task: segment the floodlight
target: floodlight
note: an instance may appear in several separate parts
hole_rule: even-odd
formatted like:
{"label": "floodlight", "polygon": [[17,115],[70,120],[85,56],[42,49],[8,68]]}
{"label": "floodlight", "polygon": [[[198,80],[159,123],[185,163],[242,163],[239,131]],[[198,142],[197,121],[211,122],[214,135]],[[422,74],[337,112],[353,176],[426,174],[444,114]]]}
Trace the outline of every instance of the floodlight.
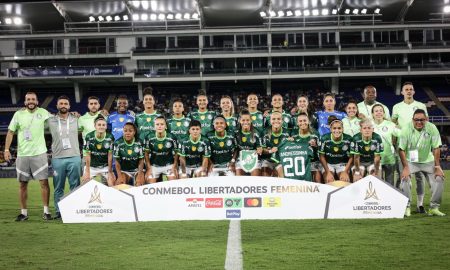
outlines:
{"label": "floodlight", "polygon": [[124,21],[127,21],[129,19],[128,15],[124,15],[123,18]]}
{"label": "floodlight", "polygon": [[310,16],[310,11],[308,10],[304,10],[303,13],[304,16]]}
{"label": "floodlight", "polygon": [[266,17],[267,16],[266,12],[262,11],[260,13],[261,18],[262,17]]}
{"label": "floodlight", "polygon": [[337,9],[333,9],[332,12],[333,15],[335,15],[339,12],[338,11]]}
{"label": "floodlight", "polygon": [[91,16],[89,18],[89,22],[94,22],[95,21],[95,17]]}
{"label": "floodlight", "polygon": [[302,14],[301,10],[295,10],[295,16],[301,16]]}
{"label": "floodlight", "polygon": [[443,10],[444,10],[444,13],[450,13],[450,6],[445,6]]}
{"label": "floodlight", "polygon": [[358,9],[354,9],[352,13],[356,15],[360,12],[359,11]]}
{"label": "floodlight", "polygon": [[276,15],[277,14],[273,11],[270,11],[269,13],[271,17],[275,17]]}
{"label": "floodlight", "polygon": [[168,14],[166,18],[168,20],[173,20],[174,19],[174,15],[172,14]]}
{"label": "floodlight", "polygon": [[114,18],[115,21],[120,21],[121,17],[120,19],[120,16],[116,15]]}
{"label": "floodlight", "polygon": [[18,17],[15,17],[13,20],[14,24],[17,25],[21,25],[23,23],[22,18]]}
{"label": "floodlight", "polygon": [[158,17],[159,20],[165,20],[166,17],[165,14],[159,14]]}
{"label": "floodlight", "polygon": [[98,19],[98,21],[104,21],[104,17],[103,16],[99,16]]}
{"label": "floodlight", "polygon": [[378,9],[375,9],[374,13],[377,14],[381,13],[380,12],[380,8],[376,8]]}
{"label": "floodlight", "polygon": [[361,14],[366,14],[367,13],[367,9],[365,8],[361,10]]}
{"label": "floodlight", "polygon": [[144,13],[142,14],[141,14],[140,18],[143,22],[144,21],[148,20],[148,14]]}
{"label": "floodlight", "polygon": [[182,14],[181,13],[177,13],[175,16],[175,19],[179,19],[178,20],[182,18]]}
{"label": "floodlight", "polygon": [[132,17],[133,21],[138,21],[140,17],[139,18],[139,14],[133,14]]}
{"label": "floodlight", "polygon": [[313,9],[312,12],[313,17],[314,16],[318,16],[319,14],[319,10],[317,9]]}
{"label": "floodlight", "polygon": [[192,19],[196,19],[196,21],[199,17],[199,14],[198,13],[194,13],[193,15],[192,13]]}
{"label": "floodlight", "polygon": [[106,15],[106,19],[109,23],[109,21],[112,21],[112,17],[108,15],[107,17]]}
{"label": "floodlight", "polygon": [[150,20],[155,21],[157,19],[157,15],[155,14],[151,14],[150,16]]}
{"label": "floodlight", "polygon": [[345,9],[344,13],[346,14],[350,14],[350,9]]}
{"label": "floodlight", "polygon": [[330,15],[329,14],[329,10],[327,9],[322,9],[321,15],[322,14],[324,16]]}
{"label": "floodlight", "polygon": [[286,13],[286,16],[291,17],[289,16],[293,16],[293,12],[290,10],[289,9]]}
{"label": "floodlight", "polygon": [[189,13],[185,13],[183,17],[185,19],[190,19],[190,14]]}

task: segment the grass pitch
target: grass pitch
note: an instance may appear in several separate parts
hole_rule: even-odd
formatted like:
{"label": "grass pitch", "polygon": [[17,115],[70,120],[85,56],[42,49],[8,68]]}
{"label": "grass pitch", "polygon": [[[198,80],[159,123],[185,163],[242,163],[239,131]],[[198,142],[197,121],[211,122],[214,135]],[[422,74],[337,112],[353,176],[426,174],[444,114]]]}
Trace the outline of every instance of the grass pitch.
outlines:
{"label": "grass pitch", "polygon": [[[45,222],[41,220],[42,211],[38,183],[32,182],[29,187],[29,213],[30,219],[26,222],[13,222],[18,212],[18,185],[15,179],[0,179],[2,186],[0,193],[0,269],[223,269],[225,260],[228,228],[229,221],[189,221],[89,224],[63,224],[59,221]],[[445,217],[429,217],[425,215],[413,214],[410,218],[402,220],[387,219],[383,220],[282,220],[272,221],[248,220],[242,221],[242,239],[244,263],[244,269],[410,269],[448,269],[450,262],[450,191],[448,186],[443,195],[443,204],[440,209],[449,215]],[[446,171],[446,180],[450,179],[450,171]],[[427,206],[428,195],[425,201]]]}

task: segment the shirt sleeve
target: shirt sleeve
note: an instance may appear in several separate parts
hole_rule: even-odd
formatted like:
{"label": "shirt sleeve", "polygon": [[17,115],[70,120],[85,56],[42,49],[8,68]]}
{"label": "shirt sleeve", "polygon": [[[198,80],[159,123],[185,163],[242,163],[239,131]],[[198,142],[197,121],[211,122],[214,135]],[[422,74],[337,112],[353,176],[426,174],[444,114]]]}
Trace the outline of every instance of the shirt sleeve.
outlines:
{"label": "shirt sleeve", "polygon": [[436,126],[433,125],[431,131],[432,149],[439,148],[442,144],[442,143],[441,139],[440,134]]}
{"label": "shirt sleeve", "polygon": [[117,158],[118,156],[119,158],[119,148],[117,144],[115,143],[114,142],[113,156]]}
{"label": "shirt sleeve", "polygon": [[19,126],[18,119],[18,112],[14,113],[13,117],[8,127],[9,130],[13,132],[16,132]]}
{"label": "shirt sleeve", "polygon": [[398,145],[400,150],[406,151],[408,142],[407,143],[408,133],[408,127],[405,127],[400,134],[399,139],[399,143]]}
{"label": "shirt sleeve", "polygon": [[209,140],[205,140],[204,143],[205,150],[204,151],[204,159],[205,157],[208,158],[211,156],[211,150]]}

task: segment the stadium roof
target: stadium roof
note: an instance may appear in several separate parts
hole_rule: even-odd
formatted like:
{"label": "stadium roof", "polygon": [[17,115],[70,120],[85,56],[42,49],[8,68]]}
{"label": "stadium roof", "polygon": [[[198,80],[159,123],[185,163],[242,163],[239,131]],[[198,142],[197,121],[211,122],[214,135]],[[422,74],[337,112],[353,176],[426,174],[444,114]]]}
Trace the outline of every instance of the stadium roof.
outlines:
{"label": "stadium roof", "polygon": [[5,1],[0,4],[0,26],[19,24],[31,25],[34,32],[55,32],[64,30],[64,23],[76,23],[94,21],[110,22],[127,20],[132,21],[152,21],[200,19],[204,27],[239,26],[249,26],[262,25],[267,19],[278,20],[306,16],[310,19],[315,17],[320,18],[337,14],[351,16],[367,17],[376,14],[378,22],[420,22],[438,20],[450,17],[450,0],[309,0],[170,0],[130,1],[104,0],[90,1],[70,0],[56,0],[52,1]]}

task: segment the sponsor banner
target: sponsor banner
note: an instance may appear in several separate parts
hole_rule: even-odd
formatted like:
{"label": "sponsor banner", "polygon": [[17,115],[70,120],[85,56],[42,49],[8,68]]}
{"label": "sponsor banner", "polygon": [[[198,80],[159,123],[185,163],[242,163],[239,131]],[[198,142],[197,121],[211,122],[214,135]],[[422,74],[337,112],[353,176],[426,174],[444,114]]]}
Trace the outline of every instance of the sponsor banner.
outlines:
{"label": "sponsor banner", "polygon": [[133,198],[133,196],[122,191],[104,185],[96,181],[91,180],[65,196],[58,204],[61,213],[62,219],[64,223],[87,223],[110,222],[130,222],[137,221],[136,213]]}
{"label": "sponsor banner", "polygon": [[408,198],[385,182],[373,176],[367,176],[361,180],[345,187],[330,193],[325,218],[342,219],[348,218],[352,219],[359,218],[403,218],[407,206]]}
{"label": "sponsor banner", "polygon": [[213,177],[201,178],[164,182],[131,188],[123,191],[131,194],[135,199],[139,221],[180,220],[211,220],[234,219],[319,219],[324,218],[328,193],[338,188],[328,185],[324,185],[311,182],[267,177],[254,177],[244,176],[222,177]]}
{"label": "sponsor banner", "polygon": [[75,76],[87,76],[110,75],[122,75],[124,71],[122,66],[101,66],[97,67],[55,67],[17,68],[12,68],[8,69],[8,77],[40,77]]}

